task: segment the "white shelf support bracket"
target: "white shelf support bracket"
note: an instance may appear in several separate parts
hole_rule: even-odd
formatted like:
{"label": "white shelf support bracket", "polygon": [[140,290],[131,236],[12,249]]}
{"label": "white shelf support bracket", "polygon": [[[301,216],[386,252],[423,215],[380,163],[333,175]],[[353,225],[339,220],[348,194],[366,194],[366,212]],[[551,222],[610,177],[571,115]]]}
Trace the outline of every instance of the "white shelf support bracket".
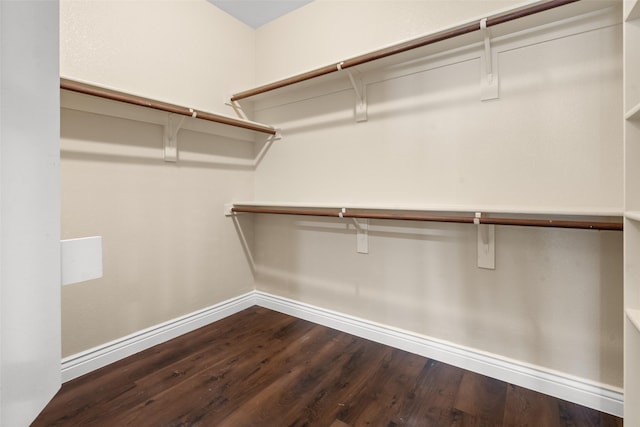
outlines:
{"label": "white shelf support bracket", "polygon": [[477,263],[479,268],[488,269],[495,269],[495,225],[491,224],[480,224],[481,213],[476,213],[476,216],[473,223],[477,225]]}
{"label": "white shelf support bracket", "polygon": [[167,122],[164,127],[164,162],[176,162],[178,158],[178,150],[177,135],[183,123],[186,116],[169,113],[167,117]]}
{"label": "white shelf support bracket", "polygon": [[484,37],[484,53],[481,59],[481,63],[483,64],[481,74],[481,100],[483,101],[495,99],[499,99],[499,79],[497,67],[497,58],[495,66],[493,65],[494,60],[491,45],[491,36],[490,31],[487,27],[487,18],[483,18],[480,22],[480,27]]}
{"label": "white shelf support bracket", "polygon": [[229,100],[229,101],[224,103],[229,106],[230,106],[238,117],[239,118],[243,120],[249,120],[246,115],[242,108],[242,106],[236,101]]}
{"label": "white shelf support bracket", "polygon": [[356,235],[357,243],[357,253],[365,254],[369,254],[368,239],[369,220],[365,218],[359,220],[355,218],[352,218],[354,222],[356,230],[357,236]]}
{"label": "white shelf support bracket", "polygon": [[354,110],[354,114],[356,122],[363,122],[368,120],[367,113],[366,86],[359,75],[354,75],[354,73],[349,70],[344,70],[342,67],[342,62],[337,64],[338,71],[345,71],[348,76],[355,93],[356,98]]}

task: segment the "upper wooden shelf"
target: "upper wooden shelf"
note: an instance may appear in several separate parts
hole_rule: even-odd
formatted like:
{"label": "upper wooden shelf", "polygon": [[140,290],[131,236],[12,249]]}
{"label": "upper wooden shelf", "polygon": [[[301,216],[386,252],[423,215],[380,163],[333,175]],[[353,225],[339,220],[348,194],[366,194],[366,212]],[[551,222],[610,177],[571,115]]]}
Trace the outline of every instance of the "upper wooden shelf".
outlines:
{"label": "upper wooden shelf", "polygon": [[587,0],[552,0],[550,1],[539,1],[524,7],[506,10],[501,13],[489,16],[395,44],[370,52],[254,88],[239,92],[231,96],[231,102],[254,99],[281,89],[302,84],[311,84],[311,80],[318,82],[325,82],[333,76],[339,76],[341,71],[353,68],[359,71],[367,71],[371,69],[405,62],[431,54],[481,42],[481,21],[485,22],[487,28],[491,28],[492,38],[547,24],[597,10],[615,6],[619,4],[616,0],[595,1]]}
{"label": "upper wooden shelf", "polygon": [[[276,129],[267,125],[173,104],[78,81],[65,78],[60,78],[60,87],[63,91],[61,98],[61,107],[141,121],[165,125],[167,120],[165,113],[177,114],[194,120],[188,120],[182,127],[198,131],[229,136],[238,136],[242,139],[251,139],[253,134],[258,133],[273,136],[277,134]],[[104,100],[96,103],[95,99]],[[230,128],[237,130],[230,132]]]}

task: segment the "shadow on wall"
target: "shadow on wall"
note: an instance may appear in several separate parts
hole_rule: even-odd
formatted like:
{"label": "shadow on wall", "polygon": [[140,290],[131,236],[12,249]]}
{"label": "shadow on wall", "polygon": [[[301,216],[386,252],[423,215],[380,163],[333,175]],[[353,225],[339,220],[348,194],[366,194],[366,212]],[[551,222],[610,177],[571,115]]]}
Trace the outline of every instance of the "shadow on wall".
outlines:
{"label": "shadow on wall", "polygon": [[611,313],[612,307],[620,307],[621,312],[624,303],[623,290],[623,250],[621,242],[622,236],[618,233],[600,233],[600,273],[599,282],[600,288],[599,303],[599,337],[606,350],[599,354],[600,368],[604,378],[619,379],[619,384],[622,384],[623,374],[623,333],[624,315],[617,315],[617,310]]}
{"label": "shadow on wall", "polygon": [[[159,166],[171,164],[163,161],[163,128],[158,125],[70,110],[61,109],[61,157],[65,159]],[[268,139],[256,143],[181,129],[178,134],[179,161],[174,164],[179,167],[212,168],[242,170],[254,170],[274,140]]]}
{"label": "shadow on wall", "polygon": [[244,253],[246,261],[255,280],[256,270],[255,260],[253,256],[254,250],[253,221],[252,215],[233,215],[232,217],[233,223]]}

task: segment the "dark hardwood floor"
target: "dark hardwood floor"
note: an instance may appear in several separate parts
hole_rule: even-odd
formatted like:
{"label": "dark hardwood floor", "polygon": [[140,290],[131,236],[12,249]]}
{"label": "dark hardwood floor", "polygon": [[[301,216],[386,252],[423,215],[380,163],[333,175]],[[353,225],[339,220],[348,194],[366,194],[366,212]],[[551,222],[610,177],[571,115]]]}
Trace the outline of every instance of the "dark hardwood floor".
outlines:
{"label": "dark hardwood floor", "polygon": [[137,354],[65,384],[32,426],[320,426],[327,427],[384,426],[536,426],[622,426],[621,419],[467,371],[259,307],[253,307],[230,317]]}

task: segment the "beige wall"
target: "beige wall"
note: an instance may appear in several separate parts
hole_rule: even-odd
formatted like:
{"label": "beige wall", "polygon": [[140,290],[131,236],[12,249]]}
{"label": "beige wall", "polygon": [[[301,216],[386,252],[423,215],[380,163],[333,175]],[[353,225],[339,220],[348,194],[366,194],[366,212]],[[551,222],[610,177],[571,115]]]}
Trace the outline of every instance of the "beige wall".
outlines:
{"label": "beige wall", "polygon": [[[63,323],[63,354],[67,356],[212,305],[254,289],[252,274],[232,223],[222,215],[223,205],[231,199],[252,199],[254,143],[182,129],[178,134],[180,157],[178,163],[164,163],[163,158],[163,128],[157,125],[63,108],[61,120],[62,194],[62,238],[103,235],[104,278],[64,287],[62,295]],[[253,83],[253,31],[204,1],[73,1],[61,2],[61,72],[63,76],[88,81],[179,104],[230,114],[222,102],[233,84],[247,86]]]}
{"label": "beige wall", "polygon": [[[621,77],[620,27],[615,13],[608,18],[594,18],[588,30],[582,21],[543,32],[492,41],[500,74],[500,100],[480,101],[480,47],[361,75],[367,86],[369,120],[358,124],[353,119],[354,95],[347,82],[282,94],[256,102],[256,119],[282,127],[285,138],[274,146],[256,170],[255,196],[257,201],[420,206],[456,206],[472,210],[575,212],[622,212]],[[476,267],[476,229],[472,226],[372,221],[368,255],[357,254],[354,226],[345,221],[262,216],[255,220],[256,289],[594,381],[622,386],[622,233],[509,227],[498,227],[496,234],[496,270],[483,270]],[[258,30],[259,80],[278,78],[344,58],[398,39],[456,22],[503,6],[504,2],[349,2],[319,1]],[[347,37],[347,21],[357,30]],[[276,51],[290,52],[286,61]],[[309,50],[297,50],[306,41]]]}
{"label": "beige wall", "polygon": [[185,106],[226,114],[232,113],[224,104],[235,89],[252,85],[254,80],[254,31],[204,0],[132,0],[120,1],[98,0],[62,0],[60,8],[61,30],[61,75]]}

